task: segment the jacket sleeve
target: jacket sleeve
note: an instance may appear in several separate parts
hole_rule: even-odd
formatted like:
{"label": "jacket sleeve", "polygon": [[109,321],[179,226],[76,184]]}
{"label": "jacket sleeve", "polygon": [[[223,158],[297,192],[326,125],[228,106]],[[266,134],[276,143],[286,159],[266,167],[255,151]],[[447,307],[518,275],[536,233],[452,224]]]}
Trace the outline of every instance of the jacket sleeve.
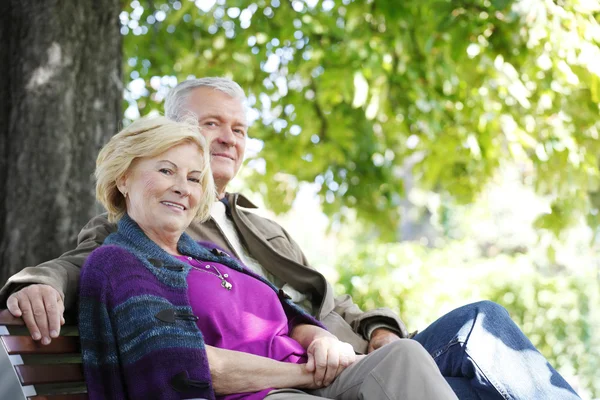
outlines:
{"label": "jacket sleeve", "polygon": [[91,260],[83,269],[81,276],[79,312],[79,328],[84,372],[90,400],[103,399],[109,398],[118,400],[126,398],[126,394],[122,371],[121,371],[114,323],[111,317],[109,310],[112,299],[112,293],[111,282],[102,269]]}
{"label": "jacket sleeve", "polygon": [[354,303],[350,295],[346,294],[335,297],[335,307],[334,311],[344,318],[352,327],[355,332],[362,335],[367,341],[370,340],[370,333],[376,328],[385,328],[394,332],[403,338],[409,337],[409,333],[404,323],[397,314],[387,308],[378,308],[364,312]]}
{"label": "jacket sleeve", "polygon": [[8,297],[13,293],[30,284],[47,284],[58,290],[64,298],[65,308],[68,310],[74,307],[76,298],[80,272],[81,268],[89,254],[95,249],[100,246],[108,235],[116,230],[116,226],[108,222],[107,215],[103,214],[91,219],[78,235],[78,245],[75,249],[68,251],[56,259],[48,261],[34,267],[28,267],[9,278],[6,284],[0,290],[0,305],[4,306]]}
{"label": "jacket sleeve", "polygon": [[[397,333],[401,337],[408,337],[409,333],[405,325],[398,315],[388,308],[379,308],[363,312],[353,301],[352,297],[348,294],[336,296],[334,300],[335,304],[334,311],[348,323],[356,333],[367,340],[371,339],[366,334],[371,331],[370,327],[375,326],[379,328],[386,328]],[[292,254],[296,259],[296,261],[308,267],[312,268],[298,244],[293,240],[287,231],[283,230],[291,246]],[[328,281],[329,290],[334,291]]]}

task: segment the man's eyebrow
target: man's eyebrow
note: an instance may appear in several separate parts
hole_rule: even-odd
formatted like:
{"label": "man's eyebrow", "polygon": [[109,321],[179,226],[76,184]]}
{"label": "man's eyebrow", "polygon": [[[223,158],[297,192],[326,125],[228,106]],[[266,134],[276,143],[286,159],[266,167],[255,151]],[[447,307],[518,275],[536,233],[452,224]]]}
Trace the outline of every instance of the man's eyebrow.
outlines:
{"label": "man's eyebrow", "polygon": [[221,120],[223,118],[220,115],[216,114],[205,114],[207,115],[203,115],[200,119],[204,120],[205,119],[217,119]]}
{"label": "man's eyebrow", "polygon": [[[224,119],[223,117],[217,114],[207,114],[209,115],[204,115],[200,120],[213,119],[220,120],[218,121],[223,121]],[[249,126],[247,122],[243,122],[238,120],[235,120],[234,123],[235,126],[242,126],[246,128]]]}

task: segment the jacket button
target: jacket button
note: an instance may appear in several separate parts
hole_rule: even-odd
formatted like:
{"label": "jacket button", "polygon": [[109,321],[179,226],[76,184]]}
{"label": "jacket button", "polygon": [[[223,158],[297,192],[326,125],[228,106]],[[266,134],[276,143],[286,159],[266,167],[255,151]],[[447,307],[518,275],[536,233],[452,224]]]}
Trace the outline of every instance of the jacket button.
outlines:
{"label": "jacket button", "polygon": [[149,258],[148,261],[150,264],[157,268],[161,268],[163,266],[163,262],[161,260],[153,258]]}
{"label": "jacket button", "polygon": [[171,323],[175,323],[176,319],[196,322],[199,318],[195,315],[190,313],[180,313],[173,309],[164,309],[155,314],[155,318],[156,318],[164,322]]}
{"label": "jacket button", "polygon": [[209,388],[209,383],[202,381],[189,379],[187,371],[182,371],[173,377],[170,382],[172,388],[179,392],[185,392],[195,388],[201,389],[205,389]]}
{"label": "jacket button", "polygon": [[221,250],[217,248],[213,248],[211,251],[212,254],[216,256],[223,257],[231,257],[228,254]]}
{"label": "jacket button", "polygon": [[279,293],[280,297],[282,297],[286,299],[290,300],[292,299],[290,295],[289,295],[284,291],[282,290],[284,289],[279,289]]}
{"label": "jacket button", "polygon": [[164,309],[155,314],[155,318],[156,318],[164,322],[171,323],[175,323],[176,318],[175,311],[176,310],[170,309]]}

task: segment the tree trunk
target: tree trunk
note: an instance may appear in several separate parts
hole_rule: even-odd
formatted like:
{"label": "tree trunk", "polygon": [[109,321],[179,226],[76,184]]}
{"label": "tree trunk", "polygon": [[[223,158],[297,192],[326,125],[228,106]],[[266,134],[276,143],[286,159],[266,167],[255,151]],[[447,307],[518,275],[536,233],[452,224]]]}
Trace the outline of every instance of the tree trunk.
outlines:
{"label": "tree trunk", "polygon": [[122,85],[121,80],[121,59],[122,55],[119,16],[121,5],[119,0],[2,0],[0,7],[0,283],[21,269],[55,257],[74,246],[79,229],[100,210],[95,201],[93,173],[97,154],[101,146],[117,131],[121,118]]}

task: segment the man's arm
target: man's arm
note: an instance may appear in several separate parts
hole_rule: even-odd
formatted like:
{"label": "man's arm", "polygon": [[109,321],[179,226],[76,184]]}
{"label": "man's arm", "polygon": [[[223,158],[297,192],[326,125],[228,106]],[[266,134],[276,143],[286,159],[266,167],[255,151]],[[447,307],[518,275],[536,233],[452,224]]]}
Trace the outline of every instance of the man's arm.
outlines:
{"label": "man's arm", "polygon": [[[334,312],[340,315],[352,328],[355,332],[369,342],[368,352],[372,351],[396,339],[408,337],[409,333],[405,325],[398,315],[388,308],[379,308],[363,312],[353,301],[351,295],[345,294],[334,298],[335,305]],[[312,268],[298,244],[293,240],[287,231],[283,230],[292,248],[292,253],[298,262]],[[329,289],[333,291],[331,284]]]}
{"label": "man's arm", "polygon": [[29,267],[12,276],[0,291],[0,305],[5,303],[11,313],[18,317],[22,316],[32,336],[36,340],[42,338],[44,344],[50,343],[50,337],[57,337],[60,328],[63,310],[74,306],[76,298],[81,267],[90,253],[96,248],[100,246],[106,237],[116,229],[115,225],[109,223],[105,213],[92,219],[82,230],[78,236],[78,245],[76,249],[68,251],[57,259],[46,262],[35,267]]}
{"label": "man's arm", "polygon": [[0,304],[4,305],[8,296],[30,284],[45,284],[51,286],[58,291],[64,299],[66,310],[74,305],[76,300],[80,271],[88,255],[95,249],[100,246],[108,235],[116,230],[116,226],[108,222],[107,215],[103,214],[93,218],[83,227],[78,236],[78,244],[76,248],[66,252],[56,259],[45,262],[34,267],[28,267],[9,278],[6,284],[0,290]]}
{"label": "man's arm", "polygon": [[334,311],[341,315],[353,328],[356,332],[362,334],[365,339],[370,340],[370,337],[375,329],[382,328],[395,332],[399,337],[408,337],[409,334],[402,320],[391,310],[387,308],[379,308],[363,312],[353,301],[350,295],[346,294],[335,297],[335,307]]}
{"label": "man's arm", "polygon": [[[329,330],[341,340],[352,344],[356,351],[362,353],[368,351],[368,341],[376,330],[378,334],[385,334],[390,338],[395,339],[399,337],[394,332],[401,336],[407,336],[406,328],[398,316],[388,309],[379,309],[366,312],[362,312],[353,302],[350,296],[341,296],[335,299],[333,289],[330,284],[326,291],[326,304],[321,310],[319,317]],[[245,239],[250,253],[269,270],[268,262],[273,262],[273,258],[268,254],[261,256],[260,251],[269,252],[259,245],[260,252],[255,254],[252,247],[258,240],[263,242],[276,253],[296,263],[313,269],[299,246],[282,226],[275,222],[254,213],[241,210],[235,205],[239,203],[241,207],[255,207],[242,196],[238,196],[245,201],[236,200],[235,194],[229,196],[232,218],[240,233],[240,237]],[[296,301],[300,307],[307,308],[303,302]],[[290,286],[295,287],[289,279],[285,279]],[[375,344],[377,348],[382,341],[378,339]],[[315,310],[311,308],[309,311],[314,314]],[[277,268],[284,268],[280,264]]]}

